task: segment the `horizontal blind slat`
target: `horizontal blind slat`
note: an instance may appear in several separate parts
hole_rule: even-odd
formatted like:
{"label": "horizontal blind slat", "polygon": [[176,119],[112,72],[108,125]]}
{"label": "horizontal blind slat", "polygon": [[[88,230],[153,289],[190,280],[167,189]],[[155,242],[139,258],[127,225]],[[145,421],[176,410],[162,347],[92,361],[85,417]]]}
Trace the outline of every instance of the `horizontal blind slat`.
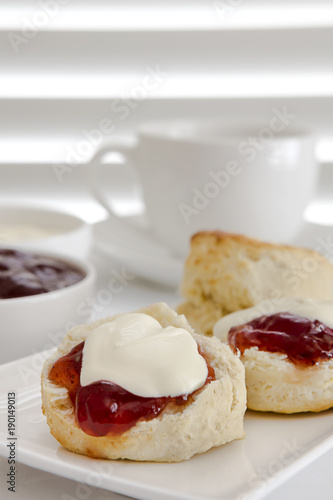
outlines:
{"label": "horizontal blind slat", "polygon": [[185,76],[176,75],[151,67],[151,73],[156,73],[156,81],[152,77],[148,87],[145,83],[145,78],[149,75],[150,71],[139,76],[120,78],[116,76],[74,76],[69,78],[52,76],[32,77],[27,76],[5,77],[1,79],[0,99],[107,99],[119,101],[119,108],[122,100],[133,100],[133,107],[142,100],[161,99],[195,99],[252,98],[263,98],[280,97],[284,98],[333,96],[333,74],[316,74],[306,73],[298,75],[282,74],[253,75],[241,74],[237,76],[189,74]]}
{"label": "horizontal blind slat", "polygon": [[94,2],[93,6],[86,2],[75,2],[71,0],[43,0],[21,3],[18,0],[0,4],[0,29],[24,30],[27,25],[32,25],[38,30],[97,30],[101,29],[114,30],[137,30],[214,29],[218,30],[272,28],[286,29],[290,27],[300,27],[331,26],[333,22],[333,7],[331,1],[285,2],[269,0],[265,2],[238,0],[215,0],[196,2],[161,2]]}
{"label": "horizontal blind slat", "polygon": [[277,31],[240,32],[106,33],[40,33],[25,46],[20,47],[19,53],[14,54],[7,37],[8,33],[0,33],[1,60],[0,73],[0,98],[111,98],[129,96],[132,89],[156,70],[167,77],[158,80],[161,84],[146,97],[197,97],[274,96],[331,95],[333,74],[331,48],[333,44],[333,28],[308,30],[290,30],[282,35]]}

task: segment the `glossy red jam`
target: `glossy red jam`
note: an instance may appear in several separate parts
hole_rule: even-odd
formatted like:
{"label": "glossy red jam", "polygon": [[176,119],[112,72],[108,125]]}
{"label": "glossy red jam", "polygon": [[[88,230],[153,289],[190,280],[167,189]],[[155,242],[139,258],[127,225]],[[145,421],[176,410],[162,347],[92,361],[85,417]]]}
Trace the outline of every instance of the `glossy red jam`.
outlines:
{"label": "glossy red jam", "polygon": [[256,346],[261,350],[286,354],[290,361],[298,365],[308,366],[313,365],[319,361],[333,358],[333,330],[317,320],[312,321],[306,318],[284,312],[282,313],[259,317],[248,323],[231,328],[228,335],[228,340],[229,344],[234,350],[239,349],[242,354],[247,349]]}
{"label": "glossy red jam", "polygon": [[81,281],[85,276],[84,272],[72,265],[60,260],[50,257],[31,254],[15,250],[7,249],[0,249],[0,299],[6,299],[22,297],[40,294],[64,288]]}
{"label": "glossy red jam", "polygon": [[[192,395],[184,395],[176,397],[145,398],[137,396],[110,382],[101,381],[82,387],[80,383],[80,376],[84,341],[76,346],[66,355],[58,359],[50,369],[49,379],[67,388],[71,400],[75,408],[77,422],[84,432],[93,436],[104,436],[108,434],[121,434],[133,426],[140,420],[148,420],[157,416],[164,410],[167,404],[184,405],[188,402]],[[214,369],[207,362],[208,374],[205,384],[215,379]]]}

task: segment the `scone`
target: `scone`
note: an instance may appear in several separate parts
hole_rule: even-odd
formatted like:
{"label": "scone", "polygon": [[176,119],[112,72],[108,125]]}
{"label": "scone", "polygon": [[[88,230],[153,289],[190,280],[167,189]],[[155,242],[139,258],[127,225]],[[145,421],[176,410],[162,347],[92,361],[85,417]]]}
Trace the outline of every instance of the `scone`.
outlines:
{"label": "scone", "polygon": [[265,299],[276,300],[287,297],[311,298],[321,300],[333,300],[333,266],[323,255],[311,250],[267,243],[243,236],[215,231],[199,232],[192,237],[190,253],[186,261],[180,292],[186,301],[177,308],[178,313],[185,315],[193,328],[200,333],[211,335],[213,326],[218,319],[225,315],[238,310],[250,307]]}
{"label": "scone", "polygon": [[[244,368],[237,356],[233,354],[230,348],[215,338],[208,338],[195,334],[183,316],[179,316],[164,303],[158,303],[136,311],[158,321],[163,328],[173,327],[186,330],[186,335],[197,341],[196,354],[200,351],[213,370],[214,376],[212,380],[200,387],[184,399],[184,404],[167,404],[161,413],[149,419],[140,418],[135,425],[118,434],[110,433],[106,435],[91,435],[83,431],[78,424],[72,400],[67,389],[49,378],[51,369],[61,357],[65,355],[88,337],[91,344],[92,332],[97,332],[102,325],[111,329],[112,323],[126,316],[122,314],[95,322],[89,325],[76,327],[69,332],[55,353],[47,359],[43,367],[41,380],[42,394],[42,407],[52,434],[63,446],[74,452],[93,457],[112,459],[127,459],[139,461],[157,461],[174,462],[188,459],[194,455],[236,439],[242,438],[244,434],[243,419],[246,406],[246,394]],[[86,366],[84,357],[82,365]],[[133,335],[133,331],[128,334]]]}
{"label": "scone", "polygon": [[317,301],[309,299],[286,299],[271,307],[269,314],[261,315],[267,304],[260,303],[251,308],[229,314],[220,319],[213,329],[214,335],[240,353],[240,358],[245,368],[247,392],[247,407],[252,410],[284,413],[307,412],[319,412],[333,407],[333,301]]}

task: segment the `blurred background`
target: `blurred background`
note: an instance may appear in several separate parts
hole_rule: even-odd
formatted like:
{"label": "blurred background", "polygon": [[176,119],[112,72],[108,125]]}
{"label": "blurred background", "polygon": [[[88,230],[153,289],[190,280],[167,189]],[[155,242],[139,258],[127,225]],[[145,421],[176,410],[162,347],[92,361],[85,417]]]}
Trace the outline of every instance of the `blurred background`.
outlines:
{"label": "blurred background", "polygon": [[[90,222],[101,220],[107,213],[90,195],[83,178],[84,167],[101,144],[132,140],[138,125],[151,120],[216,118],[226,125],[266,122],[275,107],[296,115],[297,122],[315,131],[319,137],[316,153],[320,166],[320,185],[309,216],[319,221],[333,222],[332,198],[333,182],[333,72],[332,57],[333,35],[333,3],[329,0],[206,0],[158,0],[154,1],[72,0],[0,0],[0,202],[15,201],[58,205],[60,199],[63,208],[80,215]],[[99,135],[96,131],[102,123],[106,126]]]}

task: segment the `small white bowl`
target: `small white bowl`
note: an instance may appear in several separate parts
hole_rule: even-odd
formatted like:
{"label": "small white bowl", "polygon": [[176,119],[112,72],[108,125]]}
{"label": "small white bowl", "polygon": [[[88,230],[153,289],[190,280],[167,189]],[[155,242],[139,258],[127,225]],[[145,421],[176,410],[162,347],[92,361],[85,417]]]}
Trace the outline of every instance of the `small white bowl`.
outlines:
{"label": "small white bowl", "polygon": [[41,208],[35,208],[19,206],[0,205],[0,247],[10,248],[14,247],[24,250],[37,249],[41,252],[55,252],[60,253],[65,256],[76,257],[83,259],[87,258],[91,250],[92,238],[92,232],[91,225],[78,217],[63,212]]}
{"label": "small white bowl", "polygon": [[38,250],[33,250],[32,253],[61,260],[80,269],[85,273],[85,277],[80,281],[65,288],[41,294],[17,298],[0,299],[1,339],[0,364],[56,346],[70,327],[85,323],[90,317],[88,301],[94,296],[95,282],[95,270],[91,265],[76,259],[65,257],[61,254],[49,253],[42,253]]}

